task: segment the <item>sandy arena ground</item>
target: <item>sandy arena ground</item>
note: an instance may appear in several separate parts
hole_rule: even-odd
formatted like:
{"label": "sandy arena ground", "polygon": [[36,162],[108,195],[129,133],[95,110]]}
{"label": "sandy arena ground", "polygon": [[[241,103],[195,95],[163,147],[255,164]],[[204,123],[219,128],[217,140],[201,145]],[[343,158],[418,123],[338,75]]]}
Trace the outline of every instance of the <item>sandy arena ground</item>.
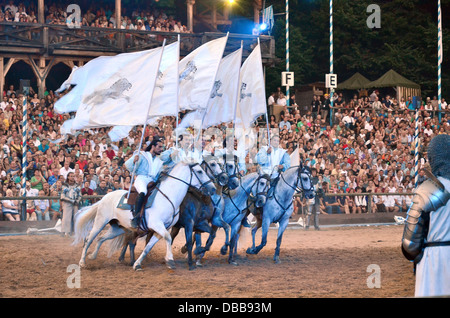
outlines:
{"label": "sandy arena ground", "polygon": [[[67,268],[72,264],[78,264],[81,253],[81,246],[71,246],[72,239],[55,235],[29,235],[0,237],[0,255],[2,267],[0,274],[0,297],[7,298],[110,298],[135,298],[139,297],[174,298],[351,298],[401,298],[414,296],[414,277],[411,264],[401,254],[400,245],[403,229],[401,225],[344,227],[323,228],[319,231],[298,229],[287,229],[284,236],[280,256],[282,264],[274,264],[272,259],[275,245],[277,230],[269,230],[268,245],[257,255],[246,255],[245,251],[251,244],[251,233],[244,233],[239,245],[238,266],[229,265],[225,256],[220,255],[219,250],[224,241],[224,232],[220,229],[210,252],[205,257],[204,266],[189,272],[185,255],[181,253],[181,247],[184,243],[184,231],[174,241],[174,255],[177,268],[171,271],[164,265],[165,242],[159,241],[143,263],[143,271],[136,272],[127,263],[118,263],[118,252],[108,259],[106,242],[95,261],[87,259],[87,267],[81,270],[80,288],[69,288],[67,281],[75,282],[70,276],[75,272]],[[137,257],[142,250],[144,242],[140,240],[136,248]],[[379,268],[379,276],[375,277],[376,273],[372,268]],[[257,236],[257,245],[260,240],[260,230]],[[372,286],[379,281],[379,286]]]}

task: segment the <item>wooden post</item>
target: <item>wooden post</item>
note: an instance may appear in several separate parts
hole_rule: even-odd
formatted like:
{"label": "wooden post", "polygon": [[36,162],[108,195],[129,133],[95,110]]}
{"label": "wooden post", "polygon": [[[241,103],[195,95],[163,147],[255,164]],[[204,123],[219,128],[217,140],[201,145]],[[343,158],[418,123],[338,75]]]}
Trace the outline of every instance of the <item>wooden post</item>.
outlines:
{"label": "wooden post", "polygon": [[0,57],[0,91],[1,95],[0,98],[3,98],[3,91],[5,82],[4,69],[4,58],[2,57]]}
{"label": "wooden post", "polygon": [[262,0],[254,0],[253,4],[254,18],[254,22],[255,24],[259,24],[260,22],[260,12],[262,9]]}
{"label": "wooden post", "polygon": [[187,0],[187,27],[189,31],[193,32],[193,16],[194,10],[195,0]]}
{"label": "wooden post", "polygon": [[116,27],[117,29],[121,29],[121,0],[115,0],[115,11]]}
{"label": "wooden post", "polygon": [[43,24],[45,23],[44,8],[44,0],[38,0],[38,22],[39,24]]}

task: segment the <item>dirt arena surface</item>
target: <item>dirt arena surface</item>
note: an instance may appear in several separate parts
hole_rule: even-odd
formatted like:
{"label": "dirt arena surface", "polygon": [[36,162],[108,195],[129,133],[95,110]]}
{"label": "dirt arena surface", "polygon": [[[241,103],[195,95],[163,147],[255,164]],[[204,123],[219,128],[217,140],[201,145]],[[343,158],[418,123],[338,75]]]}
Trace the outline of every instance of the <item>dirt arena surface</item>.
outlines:
{"label": "dirt arena surface", "polygon": [[[143,263],[143,271],[135,272],[128,264],[128,252],[125,263],[118,263],[118,252],[110,258],[107,257],[107,245],[103,246],[96,261],[87,259],[87,267],[81,269],[80,288],[68,288],[67,281],[74,272],[67,268],[72,264],[78,264],[81,253],[81,246],[71,246],[72,239],[56,235],[0,236],[0,255],[2,267],[0,274],[0,297],[7,298],[206,298],[405,298],[414,296],[414,277],[411,264],[401,254],[400,245],[403,229],[401,225],[383,226],[330,227],[319,230],[287,229],[284,236],[280,256],[282,264],[274,264],[273,257],[277,231],[273,229],[269,231],[268,244],[258,255],[246,255],[245,249],[251,245],[251,233],[244,233],[239,245],[238,266],[229,265],[225,256],[220,255],[219,250],[224,240],[224,232],[220,229],[210,252],[205,257],[204,266],[189,272],[185,255],[181,253],[181,247],[184,243],[184,231],[174,241],[174,255],[177,268],[171,271],[164,265],[165,242],[159,241]],[[376,283],[372,276],[378,265],[380,288],[368,288],[368,282]],[[144,242],[140,240],[136,248],[137,257],[142,250]],[[260,230],[257,236],[257,245],[260,240]]]}

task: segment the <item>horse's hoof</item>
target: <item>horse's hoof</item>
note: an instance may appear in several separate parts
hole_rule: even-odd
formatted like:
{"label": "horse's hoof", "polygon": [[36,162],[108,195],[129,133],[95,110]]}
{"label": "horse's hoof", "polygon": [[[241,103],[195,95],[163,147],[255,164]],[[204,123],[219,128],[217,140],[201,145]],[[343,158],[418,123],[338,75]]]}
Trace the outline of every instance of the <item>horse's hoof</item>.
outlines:
{"label": "horse's hoof", "polygon": [[195,270],[196,269],[196,265],[194,264],[190,264],[189,267],[190,272],[191,270]]}
{"label": "horse's hoof", "polygon": [[254,248],[248,248],[246,252],[248,254],[256,254],[256,252]]}
{"label": "horse's hoof", "polygon": [[230,262],[229,260],[229,264],[235,266],[239,266],[239,265],[235,260],[231,260]]}
{"label": "horse's hoof", "polygon": [[88,257],[88,259],[93,260],[97,259],[96,258],[96,255],[92,254],[91,253]]}
{"label": "horse's hoof", "polygon": [[221,255],[226,255],[227,253],[228,248],[225,244],[220,250]]}
{"label": "horse's hoof", "polygon": [[279,257],[278,257],[274,259],[275,264],[280,264],[281,263],[281,259],[280,261]]}
{"label": "horse's hoof", "polygon": [[196,262],[196,266],[199,267],[203,267],[203,265],[200,260],[197,260]]}
{"label": "horse's hoof", "polygon": [[169,269],[174,269],[176,268],[174,260],[169,260],[165,262],[167,263],[166,264]]}
{"label": "horse's hoof", "polygon": [[79,263],[79,267],[82,268],[86,266],[86,265],[84,261],[80,261]]}
{"label": "horse's hoof", "polygon": [[143,270],[140,264],[136,264],[138,265],[134,265],[133,268],[135,271],[142,271]]}

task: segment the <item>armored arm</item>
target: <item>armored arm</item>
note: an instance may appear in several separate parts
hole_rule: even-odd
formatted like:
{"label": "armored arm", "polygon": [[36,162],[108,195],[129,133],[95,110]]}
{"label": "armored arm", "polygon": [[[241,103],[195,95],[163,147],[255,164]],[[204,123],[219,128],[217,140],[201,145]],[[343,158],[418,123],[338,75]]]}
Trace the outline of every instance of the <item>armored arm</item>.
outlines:
{"label": "armored arm", "polygon": [[434,182],[430,180],[425,180],[417,189],[413,201],[407,213],[402,240],[402,251],[404,256],[409,260],[414,260],[421,254],[428,231],[429,217],[429,213],[438,209],[446,204],[450,197],[450,193],[440,187]]}

